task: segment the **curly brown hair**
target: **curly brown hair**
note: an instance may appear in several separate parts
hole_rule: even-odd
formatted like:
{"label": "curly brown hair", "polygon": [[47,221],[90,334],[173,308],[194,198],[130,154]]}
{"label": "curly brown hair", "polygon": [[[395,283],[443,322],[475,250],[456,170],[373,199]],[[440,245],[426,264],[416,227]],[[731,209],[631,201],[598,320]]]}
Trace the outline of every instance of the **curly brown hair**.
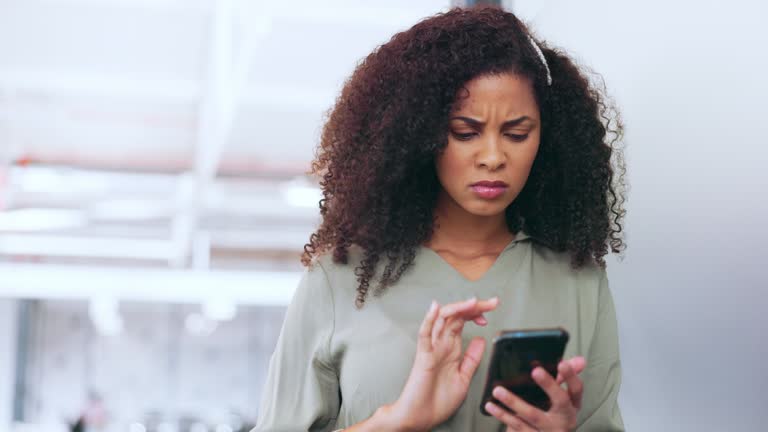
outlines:
{"label": "curly brown hair", "polygon": [[551,72],[552,84],[547,86],[545,67],[531,44],[527,27],[513,14],[494,7],[466,9],[458,8],[427,18],[378,47],[360,63],[343,88],[325,124],[311,173],[319,176],[324,199],[319,202],[322,223],[305,246],[301,262],[308,267],[322,253],[332,251],[334,262],[346,264],[352,244],[363,249],[363,256],[355,271],[358,282],[356,305],[362,308],[380,260],[387,259],[374,294],[397,282],[413,262],[419,246],[431,238],[434,222],[433,211],[441,187],[435,171],[435,157],[446,147],[450,114],[465,83],[484,74],[514,73],[531,79],[542,120],[541,143],[527,182],[515,201],[506,208],[506,221],[511,232],[522,230],[554,251],[571,253],[571,267],[579,268],[592,261],[604,268],[608,246],[615,253],[625,249],[622,231],[626,187],[624,181],[626,171],[621,147],[623,128],[619,115],[607,97],[602,79],[591,80],[566,54],[538,40]]}

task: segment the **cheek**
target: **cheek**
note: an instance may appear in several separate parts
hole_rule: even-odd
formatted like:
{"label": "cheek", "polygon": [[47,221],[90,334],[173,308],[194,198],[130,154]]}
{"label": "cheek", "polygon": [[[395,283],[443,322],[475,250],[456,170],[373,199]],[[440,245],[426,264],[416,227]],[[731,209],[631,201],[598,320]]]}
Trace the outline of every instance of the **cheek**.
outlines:
{"label": "cheek", "polygon": [[539,137],[537,132],[530,141],[518,147],[516,153],[511,155],[510,160],[509,167],[512,175],[517,179],[524,182],[527,177],[530,173],[530,170],[538,154],[540,143]]}

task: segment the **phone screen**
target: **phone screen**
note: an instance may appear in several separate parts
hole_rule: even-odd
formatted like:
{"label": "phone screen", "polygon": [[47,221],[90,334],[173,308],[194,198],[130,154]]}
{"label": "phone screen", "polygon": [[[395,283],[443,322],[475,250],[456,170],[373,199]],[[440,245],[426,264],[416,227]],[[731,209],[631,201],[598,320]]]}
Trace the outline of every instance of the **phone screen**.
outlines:
{"label": "phone screen", "polygon": [[482,414],[489,415],[485,410],[485,403],[489,400],[502,406],[492,395],[493,388],[500,385],[514,393],[530,404],[544,410],[548,410],[551,404],[548,396],[531,377],[532,370],[540,365],[554,377],[557,375],[557,367],[562,358],[568,338],[568,333],[563,329],[518,330],[503,332],[495,341],[484,394],[481,407]]}

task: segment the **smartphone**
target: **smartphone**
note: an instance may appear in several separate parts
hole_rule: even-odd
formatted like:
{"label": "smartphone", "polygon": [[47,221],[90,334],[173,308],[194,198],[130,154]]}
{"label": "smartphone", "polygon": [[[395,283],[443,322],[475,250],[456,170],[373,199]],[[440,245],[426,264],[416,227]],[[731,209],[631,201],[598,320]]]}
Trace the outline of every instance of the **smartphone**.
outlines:
{"label": "smartphone", "polygon": [[485,404],[490,401],[505,407],[493,397],[492,392],[495,387],[500,385],[506,388],[530,404],[546,411],[552,405],[547,394],[532,378],[531,373],[537,366],[541,366],[550,373],[553,377],[557,377],[557,366],[562,359],[569,336],[568,332],[562,328],[544,328],[540,329],[508,330],[500,332],[493,342],[492,353],[480,410],[485,415],[491,415],[485,409]]}

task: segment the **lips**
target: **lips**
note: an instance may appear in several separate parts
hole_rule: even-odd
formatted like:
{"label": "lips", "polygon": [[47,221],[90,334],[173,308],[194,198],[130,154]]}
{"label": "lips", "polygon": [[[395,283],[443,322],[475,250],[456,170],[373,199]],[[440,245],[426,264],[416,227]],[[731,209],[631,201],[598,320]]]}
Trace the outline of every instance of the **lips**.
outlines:
{"label": "lips", "polygon": [[502,181],[493,181],[483,180],[485,181],[481,181],[471,184],[472,187],[476,186],[487,187],[508,187],[508,184]]}
{"label": "lips", "polygon": [[504,194],[508,187],[508,184],[502,181],[481,181],[479,182],[473,183],[470,187],[475,194],[479,197],[483,199],[494,199]]}

